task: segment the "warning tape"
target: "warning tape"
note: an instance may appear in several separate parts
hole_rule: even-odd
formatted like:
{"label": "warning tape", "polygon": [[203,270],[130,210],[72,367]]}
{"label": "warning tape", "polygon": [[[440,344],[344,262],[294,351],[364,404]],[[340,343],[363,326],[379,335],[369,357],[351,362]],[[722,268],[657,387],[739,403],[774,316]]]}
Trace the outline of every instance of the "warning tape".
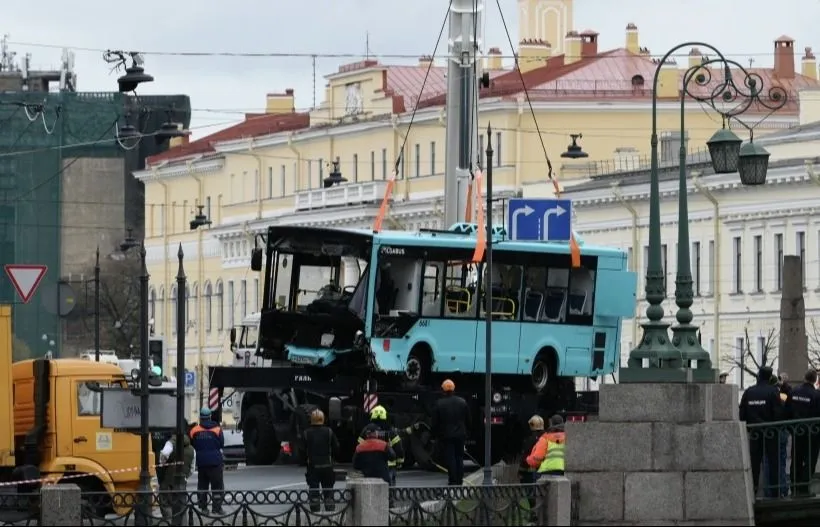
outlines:
{"label": "warning tape", "polygon": [[[4,482],[0,483],[0,487],[34,484],[42,484],[49,485],[68,480],[85,478],[140,471],[141,467],[129,467],[131,468],[117,469],[92,473],[88,473],[65,475],[60,476],[59,473],[52,473],[51,476],[59,476],[55,482],[55,477],[45,477],[36,479],[22,480],[10,482]],[[172,463],[162,463],[153,465],[154,468],[173,466],[182,464],[182,462],[174,462]]]}

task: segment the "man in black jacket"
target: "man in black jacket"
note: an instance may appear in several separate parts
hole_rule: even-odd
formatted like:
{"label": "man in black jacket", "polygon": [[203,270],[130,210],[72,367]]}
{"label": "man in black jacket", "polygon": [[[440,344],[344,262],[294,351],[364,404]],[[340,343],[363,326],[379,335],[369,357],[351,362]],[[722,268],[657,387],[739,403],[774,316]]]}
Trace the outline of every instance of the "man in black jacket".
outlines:
{"label": "man in black jacket", "polygon": [[432,416],[432,428],[435,435],[442,445],[444,450],[445,462],[448,472],[448,484],[459,486],[463,485],[464,469],[464,451],[466,438],[471,425],[471,418],[469,407],[464,399],[458,396],[454,395],[455,385],[452,380],[448,379],[441,384],[445,396],[437,401]]}
{"label": "man in black jacket", "polygon": [[[792,460],[791,467],[791,478],[795,496],[808,496],[811,477],[814,471],[811,462],[814,447],[818,439],[817,434],[812,431],[816,423],[809,425],[803,425],[794,429],[791,453]],[[820,395],[816,389],[817,375],[814,370],[808,370],[804,377],[804,383],[790,390],[786,403],[786,419],[812,419],[820,417]]]}
{"label": "man in black jacket", "polygon": [[[759,369],[756,384],[744,391],[739,408],[740,420],[746,422],[747,425],[771,423],[777,419],[781,406],[780,396],[778,388],[770,383],[773,373],[771,367],[764,366]],[[766,496],[773,497],[777,494],[779,441],[777,437],[765,439],[765,427],[755,427],[749,431],[749,442],[754,490],[756,495],[759,488],[760,470],[764,455],[767,460],[767,482]]]}
{"label": "man in black jacket", "polygon": [[321,509],[320,502],[319,489],[321,485],[326,510],[331,511],[335,509],[332,497],[332,490],[335,484],[334,461],[338,455],[339,447],[339,442],[332,429],[325,425],[325,416],[321,410],[316,409],[310,415],[311,426],[304,431],[305,448],[307,461],[306,476],[306,481],[309,487],[309,493],[310,511],[317,512]]}

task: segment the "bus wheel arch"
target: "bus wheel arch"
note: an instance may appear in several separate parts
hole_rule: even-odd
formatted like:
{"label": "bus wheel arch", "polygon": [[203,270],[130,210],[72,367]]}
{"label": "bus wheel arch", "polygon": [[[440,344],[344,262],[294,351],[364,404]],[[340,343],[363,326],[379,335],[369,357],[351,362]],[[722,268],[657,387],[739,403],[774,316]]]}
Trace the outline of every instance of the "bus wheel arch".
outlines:
{"label": "bus wheel arch", "polygon": [[432,348],[427,342],[420,341],[414,344],[407,357],[404,374],[405,380],[412,385],[417,385],[422,384],[431,373],[434,358]]}
{"label": "bus wheel arch", "polygon": [[558,354],[556,349],[551,346],[544,346],[537,354],[533,362],[531,373],[531,379],[533,387],[538,393],[544,392],[557,380],[558,364]]}

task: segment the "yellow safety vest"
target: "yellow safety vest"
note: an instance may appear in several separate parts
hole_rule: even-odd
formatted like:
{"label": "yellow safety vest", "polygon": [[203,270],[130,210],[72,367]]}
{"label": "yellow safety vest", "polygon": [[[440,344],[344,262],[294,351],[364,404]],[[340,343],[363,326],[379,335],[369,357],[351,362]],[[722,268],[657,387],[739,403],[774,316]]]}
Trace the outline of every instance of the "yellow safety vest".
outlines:
{"label": "yellow safety vest", "polygon": [[558,471],[565,471],[565,465],[564,457],[565,449],[565,435],[563,432],[553,433],[547,433],[541,437],[546,440],[547,446],[546,455],[538,468],[539,473]]}

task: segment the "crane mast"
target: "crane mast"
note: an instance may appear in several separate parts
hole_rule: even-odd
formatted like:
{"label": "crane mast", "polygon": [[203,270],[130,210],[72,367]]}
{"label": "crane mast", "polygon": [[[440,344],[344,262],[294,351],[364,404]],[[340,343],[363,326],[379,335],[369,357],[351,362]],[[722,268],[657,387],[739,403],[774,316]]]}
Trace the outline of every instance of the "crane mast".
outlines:
{"label": "crane mast", "polygon": [[465,220],[470,182],[470,165],[479,156],[476,129],[478,119],[476,99],[478,95],[478,83],[483,41],[485,0],[453,0],[450,8],[449,25],[446,112],[445,179],[444,206],[445,228]]}

